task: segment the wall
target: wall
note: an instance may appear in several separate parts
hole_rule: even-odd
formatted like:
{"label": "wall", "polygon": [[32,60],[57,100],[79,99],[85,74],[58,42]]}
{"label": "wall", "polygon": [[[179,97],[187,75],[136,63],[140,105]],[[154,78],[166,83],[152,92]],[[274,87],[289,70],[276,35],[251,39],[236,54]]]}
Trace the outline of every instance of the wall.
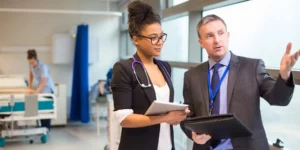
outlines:
{"label": "wall", "polygon": [[98,36],[100,41],[99,48],[100,49],[99,54],[99,59],[98,63],[91,65],[89,75],[90,73],[90,84],[95,83],[97,79],[106,79],[106,73],[108,72],[109,68],[113,67],[114,63],[119,60],[119,38],[120,34],[119,29],[119,18],[114,18],[112,19],[108,19],[104,21],[91,23],[90,26],[89,31],[90,29],[90,35],[96,35]]}
{"label": "wall", "polygon": [[[73,10],[83,10],[98,11],[102,11],[107,10],[107,0],[41,0],[25,0],[27,1],[21,0],[1,0],[0,3],[0,8],[23,8],[42,9],[54,9]],[[110,10],[113,11],[118,11],[118,4],[117,0],[110,0]]]}
{"label": "wall", "polygon": [[[99,38],[99,62],[90,65],[89,72],[89,82],[90,86],[100,79],[105,79],[107,70],[119,59],[119,17],[110,18],[106,16],[69,15],[63,14],[49,14],[27,13],[16,13],[0,12],[0,18],[1,22],[0,27],[0,46],[15,46],[46,45],[51,46],[52,42],[52,35],[55,33],[70,33],[70,31],[76,29],[77,24],[85,23],[89,23],[89,35],[97,35]],[[88,10],[97,11],[106,10],[106,2],[99,0],[66,0],[62,1],[54,0],[42,0],[44,1],[32,0],[23,1],[17,0],[0,0],[0,8],[26,8],[49,9],[57,9]],[[22,74],[28,76],[28,64],[26,58],[26,52],[2,53],[0,51],[0,74]],[[51,74],[55,82],[67,84],[68,102],[69,103],[71,93],[73,64],[63,65],[52,64],[51,52],[38,52],[39,59],[50,65]],[[111,10],[117,10],[117,2],[111,2]]]}

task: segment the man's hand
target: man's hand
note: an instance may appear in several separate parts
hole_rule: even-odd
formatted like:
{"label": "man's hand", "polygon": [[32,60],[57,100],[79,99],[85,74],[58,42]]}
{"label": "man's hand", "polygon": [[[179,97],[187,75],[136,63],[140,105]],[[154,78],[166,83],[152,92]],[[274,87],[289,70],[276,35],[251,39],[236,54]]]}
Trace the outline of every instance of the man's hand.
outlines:
{"label": "man's hand", "polygon": [[300,54],[300,50],[299,50],[293,54],[291,56],[290,53],[292,47],[292,43],[288,43],[285,54],[284,55],[282,58],[280,65],[280,74],[283,80],[287,81],[290,76],[291,70],[297,61],[298,58]]}
{"label": "man's hand", "polygon": [[197,135],[195,132],[192,132],[192,138],[195,143],[203,145],[203,144],[207,144],[205,143],[211,139],[211,136],[206,134]]}

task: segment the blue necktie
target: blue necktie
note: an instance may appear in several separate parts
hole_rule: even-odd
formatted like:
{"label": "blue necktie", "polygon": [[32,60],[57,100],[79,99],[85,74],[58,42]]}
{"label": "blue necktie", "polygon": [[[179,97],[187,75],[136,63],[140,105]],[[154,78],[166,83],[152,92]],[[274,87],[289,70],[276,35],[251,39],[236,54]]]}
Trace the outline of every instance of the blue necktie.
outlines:
{"label": "blue necktie", "polygon": [[[212,86],[212,90],[215,91],[218,84],[220,80],[219,74],[218,72],[219,68],[220,68],[224,65],[217,63],[216,63],[213,68],[213,72],[211,84]],[[220,106],[220,87],[219,90],[218,90],[216,95],[214,99],[212,114],[219,114]]]}
{"label": "blue necktie", "polygon": [[[213,72],[212,79],[211,83],[213,92],[215,91],[218,84],[220,80],[219,74],[218,72],[219,68],[220,68],[224,65],[217,63],[216,63],[213,68]],[[212,114],[219,114],[220,106],[220,87],[219,90],[218,90],[216,95],[214,99]],[[217,147],[220,144],[221,140],[211,140],[210,146],[211,145],[213,149]]]}

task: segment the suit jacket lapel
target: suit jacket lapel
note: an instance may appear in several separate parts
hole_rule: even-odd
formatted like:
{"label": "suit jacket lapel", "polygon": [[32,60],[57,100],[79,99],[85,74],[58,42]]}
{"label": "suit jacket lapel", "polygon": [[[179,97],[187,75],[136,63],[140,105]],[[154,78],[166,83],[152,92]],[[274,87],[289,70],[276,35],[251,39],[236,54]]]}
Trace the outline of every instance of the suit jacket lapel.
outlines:
{"label": "suit jacket lapel", "polygon": [[[205,108],[208,115],[209,113],[209,98],[208,85],[207,76],[208,66],[209,66],[208,62],[206,62],[202,65],[202,69],[201,67],[199,75],[200,79],[199,86],[200,87],[199,90],[201,91],[202,99],[204,100]],[[201,88],[202,87],[204,88]]]}
{"label": "suit jacket lapel", "polygon": [[229,109],[231,101],[233,90],[235,83],[237,77],[239,72],[239,65],[240,67],[239,61],[237,56],[232,53],[231,55],[230,66],[229,74],[228,78],[227,95],[227,109],[229,112]]}
{"label": "suit jacket lapel", "polygon": [[173,85],[171,79],[171,75],[169,78],[170,73],[165,72],[168,71],[165,65],[159,60],[154,59],[156,64],[157,64],[165,79],[169,87],[170,91],[170,96],[169,101],[172,102],[173,102],[174,98],[174,90]]}
{"label": "suit jacket lapel", "polygon": [[[135,63],[134,67],[138,78],[141,83],[142,85],[142,83],[146,85],[148,84],[148,82],[146,74],[144,68],[143,69],[142,64],[136,63]],[[151,86],[152,87],[149,87],[145,88],[141,87],[145,93],[147,97],[151,104],[155,99],[156,101],[156,97],[154,88],[149,76],[150,75],[148,75]],[[141,61],[138,55],[136,53],[134,56],[137,61],[141,62]],[[139,84],[138,86],[140,86]]]}

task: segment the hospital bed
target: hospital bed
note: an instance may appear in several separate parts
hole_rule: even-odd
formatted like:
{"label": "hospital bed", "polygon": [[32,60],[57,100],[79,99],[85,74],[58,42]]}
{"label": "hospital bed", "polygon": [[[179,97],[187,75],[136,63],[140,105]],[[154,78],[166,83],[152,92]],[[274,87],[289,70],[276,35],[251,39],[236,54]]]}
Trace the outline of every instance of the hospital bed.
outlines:
{"label": "hospital bed", "polygon": [[5,125],[5,130],[1,131],[0,147],[4,146],[6,142],[6,139],[13,141],[14,140],[20,140],[20,138],[28,137],[30,136],[41,135],[41,142],[46,143],[48,135],[48,129],[45,127],[41,127],[37,126],[29,128],[18,128],[18,126],[15,127],[15,122],[22,121],[27,121],[34,120],[38,121],[44,119],[56,119],[56,97],[52,94],[40,94],[36,95],[16,94],[9,94],[3,95],[3,93],[0,97],[0,115],[6,117],[1,118],[0,121],[2,123]]}
{"label": "hospital bed", "polygon": [[[54,94],[40,94],[36,95],[32,94],[26,94],[28,91],[25,83],[25,88],[20,82],[26,82],[20,79],[20,76],[9,77],[5,76],[6,77],[0,76],[0,122],[5,128],[1,131],[0,136],[0,147],[5,147],[6,142],[19,140],[26,139],[30,138],[34,136],[40,136],[42,143],[46,143],[48,136],[48,129],[45,127],[40,127],[39,123],[36,123],[39,125],[30,127],[26,126],[20,126],[21,122],[33,121],[38,122],[43,119],[56,119],[57,115],[56,98]],[[12,82],[5,82],[3,85],[1,81],[9,79]],[[34,140],[30,139],[30,144]],[[9,86],[4,86],[6,84]],[[13,78],[17,80],[13,80]]]}

